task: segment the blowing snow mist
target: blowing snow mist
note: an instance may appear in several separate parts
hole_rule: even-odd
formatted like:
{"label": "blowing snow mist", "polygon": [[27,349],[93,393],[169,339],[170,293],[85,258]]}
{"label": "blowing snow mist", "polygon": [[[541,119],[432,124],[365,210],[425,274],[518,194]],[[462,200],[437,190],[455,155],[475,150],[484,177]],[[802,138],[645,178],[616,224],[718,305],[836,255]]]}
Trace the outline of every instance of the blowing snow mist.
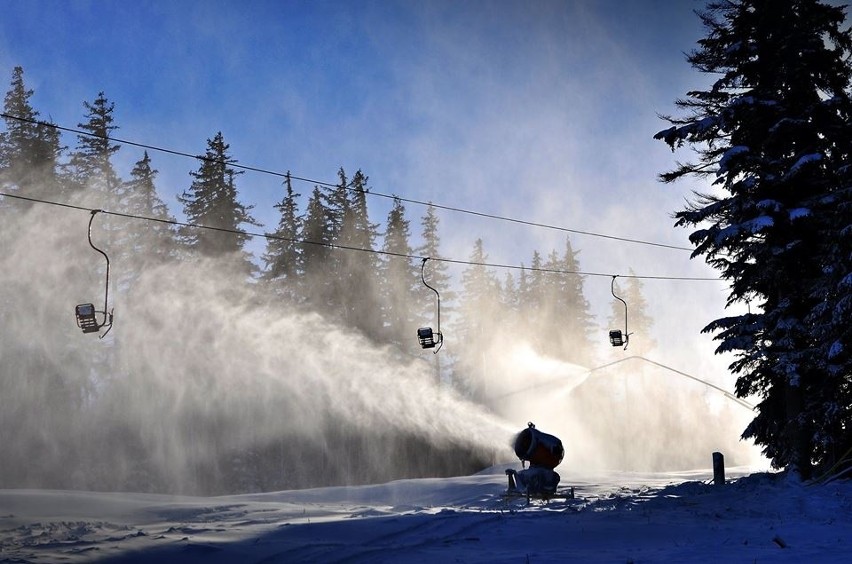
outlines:
{"label": "blowing snow mist", "polygon": [[216,493],[372,482],[410,476],[436,476],[472,472],[489,464],[505,450],[510,432],[497,418],[436,383],[430,360],[396,354],[314,314],[297,312],[241,280],[235,280],[214,260],[175,261],[145,270],[128,288],[114,291],[115,324],[106,339],[84,334],[74,324],[74,305],[103,298],[103,260],[86,244],[86,213],[43,206],[18,215],[3,227],[5,258],[1,276],[4,334],[0,348],[1,487],[46,487]]}

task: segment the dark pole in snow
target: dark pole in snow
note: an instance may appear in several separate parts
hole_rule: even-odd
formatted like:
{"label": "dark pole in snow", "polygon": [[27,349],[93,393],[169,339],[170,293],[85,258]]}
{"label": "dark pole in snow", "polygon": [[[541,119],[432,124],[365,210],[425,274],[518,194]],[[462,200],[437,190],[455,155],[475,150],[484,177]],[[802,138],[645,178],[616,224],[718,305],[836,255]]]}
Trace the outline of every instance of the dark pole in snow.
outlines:
{"label": "dark pole in snow", "polygon": [[715,486],[721,486],[725,485],[725,480],[724,457],[722,453],[718,452],[712,452],[713,463],[714,483]]}

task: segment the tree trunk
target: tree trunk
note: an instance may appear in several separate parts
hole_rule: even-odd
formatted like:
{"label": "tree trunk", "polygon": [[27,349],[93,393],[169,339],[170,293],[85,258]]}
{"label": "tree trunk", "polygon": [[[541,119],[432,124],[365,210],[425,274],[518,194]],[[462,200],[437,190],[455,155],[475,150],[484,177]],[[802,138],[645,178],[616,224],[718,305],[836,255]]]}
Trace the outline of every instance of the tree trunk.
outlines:
{"label": "tree trunk", "polygon": [[797,472],[802,480],[809,480],[812,474],[811,455],[811,438],[806,425],[802,422],[803,391],[801,385],[792,385],[788,378],[785,382],[785,398],[787,422],[787,428],[786,432],[788,444],[791,450],[790,466]]}

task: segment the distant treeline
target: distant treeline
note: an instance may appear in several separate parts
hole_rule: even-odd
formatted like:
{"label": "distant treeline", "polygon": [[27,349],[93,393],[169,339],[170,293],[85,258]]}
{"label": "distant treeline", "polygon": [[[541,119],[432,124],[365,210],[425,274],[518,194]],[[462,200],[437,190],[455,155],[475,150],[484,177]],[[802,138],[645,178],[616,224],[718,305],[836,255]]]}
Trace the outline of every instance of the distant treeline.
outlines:
{"label": "distant treeline", "polygon": [[[599,331],[583,293],[583,276],[547,273],[543,270],[579,272],[578,253],[567,238],[562,252],[533,253],[529,269],[500,279],[489,269],[482,239],[476,240],[457,289],[442,258],[437,210],[429,205],[420,219],[419,243],[412,242],[411,227],[402,201],[395,198],[383,227],[371,221],[367,210],[368,176],[359,170],[351,175],[340,168],[335,186],[315,186],[305,200],[295,191],[289,173],[283,180],[279,224],[269,233],[263,255],[255,258],[246,249],[248,226],[260,227],[237,190],[241,171],[221,133],[213,134],[178,200],[186,219],[178,223],[158,193],[156,164],[144,150],[125,179],[112,164],[122,147],[115,140],[114,104],[101,91],[92,102],[82,102],[85,112],[72,148],[64,144],[61,131],[32,107],[22,68],[15,67],[4,105],[5,130],[0,133],[0,189],[11,197],[0,197],[0,237],[14,265],[7,264],[0,295],[3,338],[0,342],[0,487],[71,487],[168,491],[176,486],[151,464],[145,441],[114,412],[135,393],[125,367],[116,365],[123,359],[121,330],[116,328],[106,352],[80,360],[72,318],[50,318],[48,312],[27,312],[33,302],[46,302],[37,289],[43,257],[30,256],[25,250],[32,242],[32,217],[60,218],[69,212],[42,200],[107,211],[94,221],[93,236],[111,257],[111,291],[117,304],[140,300],[138,281],[145,273],[172,264],[213,260],[237,289],[291,311],[315,313],[367,343],[386,347],[396,359],[423,356],[416,338],[416,327],[435,324],[435,295],[421,284],[421,257],[432,257],[426,266],[429,284],[440,290],[443,315],[454,345],[443,348],[435,379],[474,400],[481,400],[485,375],[481,360],[504,326],[528,341],[541,353],[560,360],[588,366],[595,361],[593,334]],[[361,455],[375,439],[350,431],[338,421],[328,424],[321,444],[291,435],[235,453],[199,469],[191,491],[219,493],[468,472],[489,464],[494,454],[466,446],[469,456],[458,459],[458,448],[435,445],[402,429],[382,429],[381,434],[397,453],[393,466],[367,463]],[[90,256],[65,269],[64,284],[82,296],[99,296],[104,266]],[[27,338],[39,341],[38,346],[7,335],[19,330],[21,318],[37,324]],[[651,325],[641,306],[631,312],[633,327]],[[643,304],[640,285],[634,279],[626,289],[637,304]],[[56,246],[58,255],[69,257],[67,234]],[[97,447],[75,439],[81,434],[98,439]],[[46,328],[68,322],[73,331]],[[620,309],[613,309],[613,322],[621,324]],[[82,223],[76,237],[85,238]],[[300,452],[297,463],[289,453]]]}

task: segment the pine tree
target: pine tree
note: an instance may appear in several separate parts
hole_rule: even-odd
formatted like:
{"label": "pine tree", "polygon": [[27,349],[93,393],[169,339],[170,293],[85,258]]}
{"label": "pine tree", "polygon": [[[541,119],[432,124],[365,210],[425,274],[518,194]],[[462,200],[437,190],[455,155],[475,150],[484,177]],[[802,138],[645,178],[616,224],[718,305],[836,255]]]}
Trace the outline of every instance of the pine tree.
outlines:
{"label": "pine tree", "polygon": [[125,183],[125,206],[128,213],[150,219],[155,221],[136,220],[127,222],[126,245],[130,252],[133,269],[137,272],[149,266],[160,264],[172,257],[176,247],[176,233],[173,226],[174,218],[170,215],[167,207],[158,194],[155,182],[158,171],[152,168],[149,154],[145,151],[142,158],[136,162],[130,174],[130,180]]}
{"label": "pine tree", "polygon": [[350,205],[350,199],[348,194],[350,183],[342,166],[338,171],[338,183],[332,188],[327,189],[323,194],[323,203],[326,215],[326,226],[329,232],[327,237],[332,241],[337,241],[340,237],[343,226],[344,217]]}
{"label": "pine tree", "polygon": [[712,2],[700,16],[708,32],[687,60],[698,70],[718,77],[708,91],[692,91],[676,105],[687,112],[685,118],[666,118],[673,126],[655,135],[675,149],[687,144],[696,149],[699,158],[660,176],[665,183],[689,176],[713,178],[714,192],[700,195],[676,216],[678,225],[700,227],[691,234],[695,256],[703,256],[732,284],[728,304],[744,301],[760,304],[760,311],[718,319],[704,329],[716,333],[718,352],[733,352],[737,358],[730,367],[738,376],[736,391],[742,397],[756,393],[762,398],[755,418],[744,432],[744,438],[753,438],[777,467],[789,467],[807,479],[814,464],[830,468],[852,444],[852,404],[848,385],[850,334],[837,317],[848,312],[851,291],[849,241],[852,142],[849,135],[852,104],[850,93],[852,35],[844,26],[845,10],[813,0],[792,0],[781,5],[763,0]]}
{"label": "pine tree", "polygon": [[551,274],[547,277],[545,296],[547,306],[542,313],[544,327],[550,336],[544,341],[549,347],[544,350],[555,356],[574,363],[589,366],[593,364],[595,348],[591,339],[594,328],[594,322],[589,303],[584,294],[584,277],[576,273],[580,272],[579,251],[574,251],[568,237],[562,256],[553,250],[544,269],[560,272],[560,274]]}
{"label": "pine tree", "polygon": [[304,218],[301,223],[298,249],[299,263],[299,270],[302,274],[302,282],[299,292],[304,302],[310,305],[317,311],[321,313],[328,313],[330,309],[331,275],[330,260],[331,230],[327,224],[329,215],[323,203],[323,195],[320,187],[315,187],[308,201]]}
{"label": "pine tree", "polygon": [[[77,134],[77,145],[70,158],[64,178],[66,190],[79,195],[87,206],[103,209],[110,212],[128,213],[125,198],[126,187],[113,166],[112,159],[121,147],[109,138],[119,127],[114,124],[114,103],[110,102],[102,91],[92,103],[84,102],[86,121],[77,124],[83,133]],[[126,281],[131,271],[130,263],[137,258],[133,253],[126,228],[129,220],[112,214],[102,214],[93,225],[93,237],[99,241],[103,247],[110,250],[112,264],[115,268],[116,279]]]}
{"label": "pine tree", "polygon": [[229,154],[229,145],[225,143],[222,133],[218,132],[212,139],[208,139],[206,152],[197,171],[190,172],[193,181],[189,189],[177,197],[189,222],[214,229],[187,227],[179,230],[184,245],[201,256],[218,258],[230,255],[237,260],[238,269],[249,275],[256,270],[243,246],[249,238],[240,227],[244,224],[259,225],[250,214],[251,206],[246,206],[239,201],[235,179],[241,172],[232,167],[236,162]]}
{"label": "pine tree", "polygon": [[511,319],[509,326],[517,326],[517,321],[519,317],[519,307],[520,303],[518,286],[511,272],[507,271],[504,277],[503,282],[500,288],[500,301],[507,317]]}
{"label": "pine tree", "polygon": [[[515,290],[515,302],[514,309],[516,313],[512,326],[516,328],[517,333],[528,338],[533,337],[532,332],[533,325],[530,318],[530,313],[528,309],[530,290],[530,276],[527,269],[522,262]],[[531,339],[534,343],[535,338]]]}
{"label": "pine tree", "polygon": [[113,123],[114,104],[107,99],[104,92],[100,92],[93,103],[83,102],[87,112],[85,116],[87,121],[78,124],[79,128],[88,134],[78,134],[77,147],[71,156],[70,163],[71,174],[70,179],[71,185],[78,189],[88,188],[96,194],[97,205],[112,211],[121,211],[119,207],[123,186],[111,162],[113,155],[119,151],[120,145],[113,143],[109,137],[119,128]]}
{"label": "pine tree", "polygon": [[[569,297],[568,308],[572,313],[572,336],[577,353],[575,361],[588,366],[594,362],[594,348],[591,336],[595,331],[595,323],[589,303],[585,296],[585,277],[578,274],[570,274],[565,281],[567,285],[566,295]],[[573,250],[570,240],[566,237],[565,249],[563,254],[562,267],[565,272],[578,273],[581,269],[578,255],[580,251]]]}
{"label": "pine tree", "polygon": [[548,338],[548,330],[544,329],[545,305],[545,280],[543,271],[544,265],[540,251],[535,250],[533,252],[529,273],[526,269],[522,271],[519,283],[519,309],[524,312],[522,323],[519,327],[520,333],[525,335],[535,349],[542,350],[542,341]]}
{"label": "pine tree", "polygon": [[[22,196],[38,198],[49,196],[56,191],[59,160],[63,149],[60,144],[60,131],[48,123],[38,121],[39,112],[33,109],[30,100],[34,93],[33,89],[27,89],[24,83],[22,67],[18,66],[13,71],[11,86],[4,99],[5,131],[0,132],[0,188]],[[22,209],[29,209],[30,203],[16,199],[14,204],[3,201],[0,205],[14,205]]]}
{"label": "pine tree", "polygon": [[463,290],[459,310],[460,316],[458,342],[465,344],[464,351],[460,353],[460,366],[467,374],[473,396],[482,399],[486,394],[488,350],[499,329],[499,324],[494,323],[499,316],[499,284],[493,273],[485,265],[487,258],[482,239],[477,239],[469,260],[470,264],[462,274],[462,284]]}
{"label": "pine tree", "polygon": [[298,240],[300,228],[300,219],[298,215],[298,205],[296,199],[301,195],[293,191],[290,173],[288,172],[284,180],[285,193],[284,198],[275,207],[280,211],[281,215],[278,226],[271,239],[267,240],[266,252],[262,258],[265,264],[264,278],[275,283],[275,287],[280,291],[287,291],[292,297],[297,289],[297,277],[299,273],[299,245]]}
{"label": "pine tree", "polygon": [[344,194],[348,194],[344,207],[339,236],[337,242],[343,249],[334,256],[339,269],[335,279],[339,284],[337,297],[343,322],[349,327],[356,327],[375,340],[379,339],[382,332],[381,308],[379,302],[378,261],[374,250],[377,233],[377,225],[370,223],[366,198],[368,177],[359,169],[354,175]]}
{"label": "pine tree", "polygon": [[562,262],[557,252],[553,249],[544,261],[539,260],[539,268],[547,272],[538,272],[538,305],[535,317],[536,321],[533,333],[536,337],[536,349],[540,352],[549,356],[560,357],[571,352],[567,345],[568,336],[572,330],[569,326],[573,313],[568,307],[569,298],[565,293],[564,284],[568,278],[554,272],[562,270]]}
{"label": "pine tree", "polygon": [[[350,199],[348,193],[350,183],[342,166],[338,171],[338,182],[334,187],[325,189],[322,194],[322,206],[325,216],[322,223],[326,231],[321,238],[331,245],[344,245],[342,239],[343,235],[344,223],[353,224],[352,217],[354,212],[350,208]],[[346,313],[346,306],[342,303],[345,293],[344,286],[348,286],[345,279],[348,275],[347,270],[347,258],[344,252],[337,251],[325,254],[322,286],[325,290],[323,299],[325,312],[341,322],[348,317]],[[347,237],[352,235],[347,233]]]}
{"label": "pine tree", "polygon": [[543,259],[541,253],[537,250],[533,252],[530,266],[531,272],[528,282],[526,295],[527,301],[526,305],[529,309],[533,318],[538,318],[544,306],[545,296],[545,286],[543,269],[544,265]]}
{"label": "pine tree", "polygon": [[[428,283],[439,291],[441,298],[441,305],[442,315],[450,316],[454,310],[454,304],[456,300],[456,293],[451,289],[447,263],[439,260],[431,260],[427,264],[425,273],[428,277]],[[433,205],[429,204],[421,221],[422,230],[421,235],[423,244],[416,249],[416,253],[423,257],[437,259],[441,257],[439,228],[440,220]],[[418,306],[416,310],[419,321],[417,326],[433,326],[435,322],[436,308],[434,293],[421,285],[421,290],[417,292]]]}
{"label": "pine tree", "polygon": [[413,253],[409,243],[410,233],[410,222],[405,217],[405,208],[399,198],[394,198],[392,208],[388,214],[382,251],[386,254],[380,268],[381,292],[381,299],[386,339],[401,349],[412,353],[417,350],[416,333],[417,325],[415,315],[418,302],[416,298],[420,288],[419,273],[409,257]]}
{"label": "pine tree", "polygon": [[520,309],[526,302],[529,291],[529,276],[526,268],[522,263],[517,285],[517,298],[518,308]]}

